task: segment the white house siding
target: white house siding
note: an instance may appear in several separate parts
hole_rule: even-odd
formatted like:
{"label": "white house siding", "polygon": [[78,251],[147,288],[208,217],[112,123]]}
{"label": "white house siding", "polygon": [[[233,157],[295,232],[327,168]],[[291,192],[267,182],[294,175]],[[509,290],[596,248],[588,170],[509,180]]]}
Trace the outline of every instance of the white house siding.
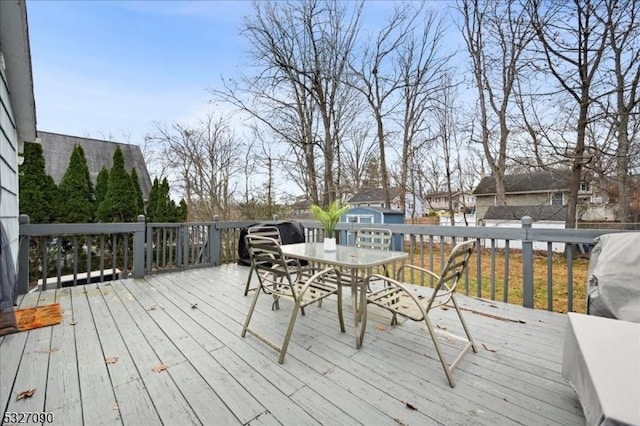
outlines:
{"label": "white house siding", "polygon": [[5,70],[0,65],[0,219],[7,233],[15,265],[17,261],[19,224],[18,226],[18,150],[18,135],[8,92],[8,85]]}
{"label": "white house siding", "polygon": [[[476,221],[476,214],[467,214],[465,215],[461,213],[454,213],[454,220],[455,226],[464,226],[475,227],[477,222]],[[438,217],[439,225],[444,226],[451,226],[451,220],[449,214],[444,214]]]}
{"label": "white house siding", "polygon": [[[491,219],[485,221],[484,227],[518,228],[522,227],[521,221],[505,220],[495,220]],[[532,228],[559,229],[565,229],[565,222],[547,221],[541,221],[532,223]],[[565,243],[552,243],[552,251],[558,253],[564,253],[565,247]],[[547,242],[533,242],[533,250],[546,251],[547,249]],[[522,244],[520,240],[510,240],[508,248],[520,250],[522,249]],[[505,248],[505,240],[495,240],[495,248]],[[482,241],[485,248],[491,248],[491,240],[486,239]]]}

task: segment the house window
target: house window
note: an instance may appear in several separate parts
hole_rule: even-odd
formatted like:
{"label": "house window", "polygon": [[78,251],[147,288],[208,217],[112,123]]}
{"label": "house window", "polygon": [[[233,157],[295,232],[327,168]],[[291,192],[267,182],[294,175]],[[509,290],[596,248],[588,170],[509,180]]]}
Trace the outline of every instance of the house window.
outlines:
{"label": "house window", "polygon": [[551,194],[551,205],[563,205],[563,193],[559,192],[555,192]]}
{"label": "house window", "polygon": [[580,191],[583,192],[590,192],[590,186],[589,182],[581,182],[580,185]]}
{"label": "house window", "polygon": [[353,223],[370,224],[374,223],[374,219],[373,215],[347,215],[347,222],[349,223]]}

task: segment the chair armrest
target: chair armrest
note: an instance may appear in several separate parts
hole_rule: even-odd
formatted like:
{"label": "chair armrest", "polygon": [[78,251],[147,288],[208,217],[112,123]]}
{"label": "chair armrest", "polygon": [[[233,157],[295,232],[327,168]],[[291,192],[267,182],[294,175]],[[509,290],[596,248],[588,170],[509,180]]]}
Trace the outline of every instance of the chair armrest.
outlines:
{"label": "chair armrest", "polygon": [[441,277],[432,271],[422,267],[410,264],[408,264],[400,266],[396,273],[396,280],[399,281],[400,275],[403,271],[406,268],[420,271],[429,275],[437,280],[441,279],[439,278]]}
{"label": "chair armrest", "polygon": [[420,310],[423,316],[426,315],[425,309],[423,305],[417,297],[409,290],[408,286],[414,286],[411,284],[403,283],[395,279],[387,277],[383,275],[378,274],[374,274],[367,277],[365,281],[365,285],[368,285],[370,279],[377,279],[381,280],[385,282],[385,288],[374,292],[366,299],[375,299],[375,295],[382,294],[391,288],[396,288],[407,295],[414,303]]}
{"label": "chair armrest", "polygon": [[340,276],[341,274],[338,268],[330,267],[331,268],[326,268],[320,271],[315,273],[306,280],[300,292],[301,297],[305,293],[309,286],[311,286],[314,282],[319,281],[325,276],[335,271],[336,277],[336,283],[339,290],[341,287],[341,281]]}

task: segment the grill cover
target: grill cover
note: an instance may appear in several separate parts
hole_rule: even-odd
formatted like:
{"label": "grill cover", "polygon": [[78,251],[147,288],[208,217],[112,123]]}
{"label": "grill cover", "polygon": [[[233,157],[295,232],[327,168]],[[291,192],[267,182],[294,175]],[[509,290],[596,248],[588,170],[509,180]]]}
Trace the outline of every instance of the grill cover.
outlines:
{"label": "grill cover", "polygon": [[245,237],[247,234],[249,227],[256,226],[276,226],[279,230],[283,246],[285,244],[300,243],[305,242],[304,228],[301,223],[286,221],[287,222],[269,223],[256,223],[248,227],[246,227],[241,230],[238,244],[238,255],[239,259],[238,264],[245,266],[250,266],[251,262],[247,248],[245,244]]}
{"label": "grill cover", "polygon": [[596,238],[596,244],[591,253],[589,265],[587,283],[588,287],[587,314],[635,322],[640,322],[640,232],[627,233],[605,234]]}

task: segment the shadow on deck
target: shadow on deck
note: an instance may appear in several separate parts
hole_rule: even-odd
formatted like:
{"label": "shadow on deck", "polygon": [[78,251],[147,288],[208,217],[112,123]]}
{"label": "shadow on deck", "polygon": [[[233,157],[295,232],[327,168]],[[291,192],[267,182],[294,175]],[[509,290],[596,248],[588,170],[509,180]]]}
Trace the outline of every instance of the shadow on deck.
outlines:
{"label": "shadow on deck", "polygon": [[[208,268],[28,294],[21,301],[21,307],[60,302],[64,311],[62,324],[0,338],[0,403],[6,412],[53,412],[56,424],[150,424],[183,425],[272,424],[379,425],[471,424],[584,425],[582,410],[574,390],[560,377],[566,315],[460,296],[459,300],[479,351],[467,354],[455,372],[456,388],[450,389],[431,342],[421,324],[409,322],[391,328],[388,314],[371,306],[363,348],[355,350],[350,297],[344,294],[346,333],[340,333],[334,299],[327,299],[321,308],[311,306],[298,319],[285,362],[281,366],[274,351],[251,336],[239,337],[251,297],[242,296],[248,268],[234,265]],[[289,318],[291,303],[282,302],[280,311],[271,311],[269,297],[262,297],[254,315],[255,327],[272,328],[272,336],[280,340]],[[457,343],[447,337],[448,327],[455,327],[453,312],[437,311],[434,323],[443,333],[445,351]],[[32,397],[16,400],[21,391],[35,389]]]}

